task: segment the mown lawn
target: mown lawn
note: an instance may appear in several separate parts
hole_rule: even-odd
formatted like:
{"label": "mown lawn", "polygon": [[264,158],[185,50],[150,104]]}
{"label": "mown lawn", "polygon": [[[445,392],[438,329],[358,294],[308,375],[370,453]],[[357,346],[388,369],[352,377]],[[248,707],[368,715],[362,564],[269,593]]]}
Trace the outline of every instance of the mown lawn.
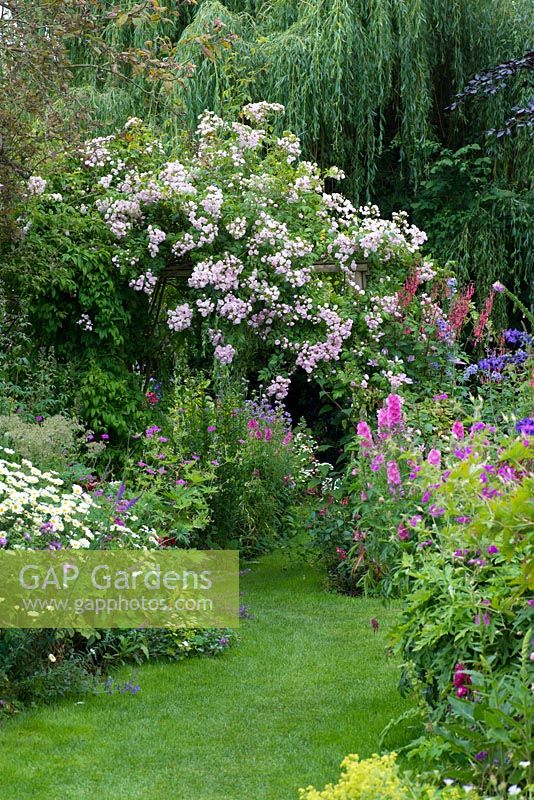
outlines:
{"label": "mown lawn", "polygon": [[[246,602],[255,618],[241,624],[241,642],[225,655],[216,659],[199,658],[178,664],[149,664],[137,671],[141,690],[136,696],[117,694],[85,697],[83,706],[72,702],[26,713],[0,728],[0,799],[10,800],[296,800],[299,786],[321,785],[336,777],[340,760],[347,752],[373,753],[382,727],[406,707],[396,692],[397,668],[385,655],[385,632],[396,611],[377,602],[324,593],[319,577],[311,569],[277,554],[266,558],[241,580]],[[379,618],[380,630],[373,634],[370,618]]]}

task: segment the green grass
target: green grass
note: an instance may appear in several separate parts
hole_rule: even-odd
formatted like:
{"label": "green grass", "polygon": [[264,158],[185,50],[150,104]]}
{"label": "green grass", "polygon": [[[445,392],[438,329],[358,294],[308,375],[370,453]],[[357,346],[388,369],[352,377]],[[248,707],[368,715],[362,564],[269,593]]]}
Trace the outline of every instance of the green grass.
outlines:
{"label": "green grass", "polygon": [[[279,554],[267,557],[241,580],[246,602],[255,618],[242,624],[239,644],[222,657],[193,659],[179,664],[146,664],[138,674],[141,690],[138,695],[89,696],[82,705],[69,701],[58,706],[34,710],[6,723],[0,731],[0,800],[217,800],[296,800],[299,786],[323,784],[337,777],[339,761],[350,751],[369,756],[376,748],[382,726],[406,707],[396,692],[397,667],[385,658],[385,631],[396,613],[377,602],[328,594],[322,590],[320,579],[310,568],[289,561]],[[380,631],[374,635],[369,622],[373,616],[380,620]]]}

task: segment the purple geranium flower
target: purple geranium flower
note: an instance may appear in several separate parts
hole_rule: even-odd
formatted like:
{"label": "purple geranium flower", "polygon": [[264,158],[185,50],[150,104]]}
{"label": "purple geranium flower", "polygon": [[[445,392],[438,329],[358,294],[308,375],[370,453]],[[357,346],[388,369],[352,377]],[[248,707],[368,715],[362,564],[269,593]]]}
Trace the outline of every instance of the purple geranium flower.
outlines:
{"label": "purple geranium flower", "polygon": [[534,418],[528,418],[528,417],[520,420],[516,423],[515,427],[518,433],[528,436],[534,436]]}
{"label": "purple geranium flower", "polygon": [[445,513],[445,509],[442,507],[438,507],[434,504],[432,504],[429,508],[429,513],[434,517],[441,516]]}
{"label": "purple geranium flower", "polygon": [[456,420],[453,424],[451,431],[453,437],[459,440],[464,438],[465,433],[464,432],[464,427],[461,421]]}
{"label": "purple geranium flower", "polygon": [[373,460],[370,465],[371,471],[375,472],[379,471],[384,462],[384,457],[382,454],[378,454]]}

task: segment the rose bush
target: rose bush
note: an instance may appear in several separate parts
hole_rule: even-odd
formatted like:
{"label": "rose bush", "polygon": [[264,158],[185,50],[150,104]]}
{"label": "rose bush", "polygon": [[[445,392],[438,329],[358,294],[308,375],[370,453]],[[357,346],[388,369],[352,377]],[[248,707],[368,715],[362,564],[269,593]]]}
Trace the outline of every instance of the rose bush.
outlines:
{"label": "rose bush", "polygon": [[[298,140],[293,134],[275,135],[270,118],[284,110],[275,104],[259,103],[244,107],[241,121],[228,122],[209,112],[202,115],[192,141],[177,142],[170,153],[141,121],[132,118],[118,134],[89,141],[79,152],[64,159],[49,178],[29,181],[27,203],[21,211],[21,235],[3,279],[12,292],[24,297],[35,333],[62,358],[77,364],[77,403],[83,420],[97,431],[112,429],[125,436],[128,420],[143,418],[139,373],[156,370],[164,378],[170,371],[175,346],[170,332],[195,336],[195,348],[207,364],[257,370],[270,397],[281,401],[287,394],[295,369],[331,388],[334,395],[368,388],[368,384],[397,386],[417,380],[432,364],[435,371],[446,367],[449,347],[469,310],[469,297],[458,306],[442,274],[418,253],[426,237],[401,212],[384,221],[374,205],[357,209],[340,192],[327,193],[326,184],[343,176],[335,167],[323,173],[315,164],[301,160]],[[312,265],[326,261],[339,265],[348,286],[354,285],[354,271],[365,261],[370,268],[370,290],[343,291],[338,282],[316,276]],[[160,278],[179,268],[191,276],[161,291]],[[457,309],[452,329],[439,299]],[[391,348],[401,330],[407,339],[398,353]],[[158,325],[155,312],[162,308],[165,322]]]}

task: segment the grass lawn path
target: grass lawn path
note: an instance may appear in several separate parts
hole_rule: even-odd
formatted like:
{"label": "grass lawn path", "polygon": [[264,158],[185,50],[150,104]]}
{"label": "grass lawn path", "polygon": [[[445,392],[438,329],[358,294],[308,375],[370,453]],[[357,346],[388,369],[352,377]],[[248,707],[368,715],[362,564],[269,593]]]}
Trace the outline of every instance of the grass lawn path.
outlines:
{"label": "grass lawn path", "polygon": [[[278,553],[264,558],[242,580],[244,599],[255,619],[241,623],[240,641],[231,651],[219,658],[196,658],[176,664],[161,663],[145,665],[137,672],[142,691],[136,695],[88,696],[82,706],[71,701],[25,713],[0,727],[0,800],[298,800],[298,786],[321,785],[337,777],[339,761],[350,751],[366,756],[375,751],[382,726],[406,707],[396,692],[397,669],[385,656],[385,631],[396,613],[377,602],[324,593],[320,577],[309,567]],[[371,632],[370,617],[377,617],[381,625],[377,634]],[[132,670],[122,670],[126,678]]]}

